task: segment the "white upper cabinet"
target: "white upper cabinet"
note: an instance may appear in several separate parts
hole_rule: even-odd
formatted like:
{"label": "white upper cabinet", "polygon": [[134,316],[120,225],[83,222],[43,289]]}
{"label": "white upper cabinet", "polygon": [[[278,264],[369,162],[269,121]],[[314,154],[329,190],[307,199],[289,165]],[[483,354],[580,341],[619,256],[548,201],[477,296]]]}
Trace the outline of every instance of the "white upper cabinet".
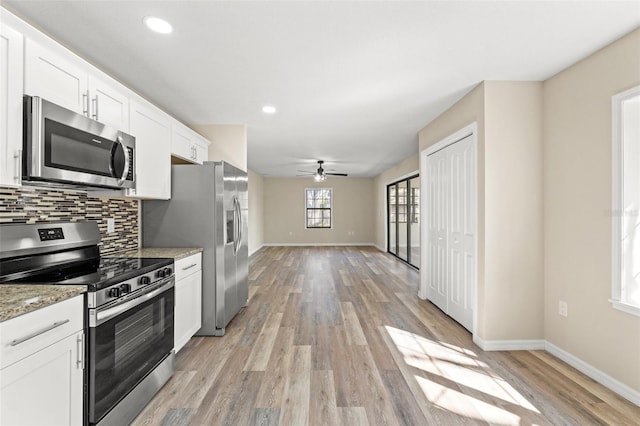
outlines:
{"label": "white upper cabinet", "polygon": [[73,111],[87,115],[87,104],[88,76],[85,70],[69,58],[62,56],[28,38],[25,44],[25,78],[24,85],[25,95],[38,96]]}
{"label": "white upper cabinet", "polygon": [[127,195],[139,198],[170,199],[171,195],[171,120],[169,116],[149,103],[133,101],[130,102],[131,111],[130,118],[131,134],[136,137],[135,167],[136,179],[136,189],[128,191]]}
{"label": "white upper cabinet", "polygon": [[20,163],[22,146],[22,129],[23,123],[22,119],[23,71],[23,35],[6,25],[0,25],[0,186],[7,186],[18,187],[21,182],[21,167]]}
{"label": "white upper cabinet", "polygon": [[127,91],[117,89],[101,80],[92,76],[89,80],[89,91],[91,118],[96,120],[109,126],[128,133],[130,132],[129,119],[129,100]]}
{"label": "white upper cabinet", "polygon": [[208,160],[208,141],[201,136],[196,132],[176,120],[173,120],[172,125],[172,139],[171,143],[172,149],[171,153],[174,156],[191,163],[200,164]]}
{"label": "white upper cabinet", "polygon": [[128,94],[126,90],[114,88],[115,84],[108,84],[91,74],[82,64],[81,59],[70,53],[66,55],[39,44],[31,39],[27,39],[25,45],[25,74],[24,90],[26,95],[39,96],[63,107],[90,117],[107,125],[127,132],[129,128],[129,105]]}

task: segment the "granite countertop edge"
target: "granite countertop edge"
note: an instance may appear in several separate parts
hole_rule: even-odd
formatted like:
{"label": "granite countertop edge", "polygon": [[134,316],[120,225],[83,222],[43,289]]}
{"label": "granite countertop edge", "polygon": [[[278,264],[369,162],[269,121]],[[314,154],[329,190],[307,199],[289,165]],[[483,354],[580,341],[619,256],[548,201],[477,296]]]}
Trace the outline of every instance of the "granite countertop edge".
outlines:
{"label": "granite countertop edge", "polygon": [[0,285],[0,323],[16,317],[54,304],[85,293],[87,290],[87,286],[81,285],[71,285],[67,286],[53,285],[31,284],[26,283],[22,284],[4,284]]}
{"label": "granite countertop edge", "polygon": [[135,257],[158,258],[172,258],[176,261],[195,254],[203,252],[203,248],[189,247],[184,248],[174,247],[144,247],[137,249],[129,250],[108,255],[108,256],[123,257]]}

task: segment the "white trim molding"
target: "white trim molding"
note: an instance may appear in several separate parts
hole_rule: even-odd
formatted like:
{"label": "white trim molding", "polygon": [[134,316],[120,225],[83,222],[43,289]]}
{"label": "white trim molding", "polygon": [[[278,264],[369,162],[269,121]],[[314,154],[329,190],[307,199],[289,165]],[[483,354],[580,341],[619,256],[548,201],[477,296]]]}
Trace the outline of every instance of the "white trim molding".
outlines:
{"label": "white trim molding", "polygon": [[[629,301],[624,290],[625,284],[623,254],[622,242],[624,233],[622,227],[625,215],[630,214],[630,210],[625,210],[623,192],[625,180],[624,175],[624,118],[623,103],[631,99],[640,97],[640,85],[612,96],[612,189],[611,212],[612,246],[611,258],[612,262],[611,275],[611,303],[613,308],[632,315],[640,316],[640,306]],[[638,214],[637,209],[634,214]]]}
{"label": "white trim molding", "polygon": [[248,256],[251,256],[257,252],[266,245],[264,244],[261,245],[249,253],[248,252]]}
{"label": "white trim molding", "polygon": [[619,381],[577,357],[546,340],[483,340],[478,335],[473,335],[473,342],[484,351],[507,351],[530,350],[544,350],[612,391],[636,405],[640,407],[640,392]]}
{"label": "white trim molding", "polygon": [[562,349],[547,341],[545,347],[546,351],[560,359],[607,388],[638,406],[640,406],[640,393],[632,388],[617,380],[598,369]]}
{"label": "white trim molding", "polygon": [[486,351],[506,351],[529,350],[545,350],[546,344],[545,340],[482,340],[478,335],[473,335],[473,342],[483,350]]}

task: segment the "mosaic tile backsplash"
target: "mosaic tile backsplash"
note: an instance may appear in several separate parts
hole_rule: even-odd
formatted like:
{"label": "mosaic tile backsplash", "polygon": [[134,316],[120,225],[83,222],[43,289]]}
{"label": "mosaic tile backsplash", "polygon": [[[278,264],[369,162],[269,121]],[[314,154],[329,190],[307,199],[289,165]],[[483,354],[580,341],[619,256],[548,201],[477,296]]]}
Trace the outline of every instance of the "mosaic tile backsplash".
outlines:
{"label": "mosaic tile backsplash", "polygon": [[[139,200],[91,197],[89,193],[81,191],[24,187],[19,189],[5,188],[0,188],[0,223],[43,223],[61,221],[73,222],[84,220],[93,220],[97,222],[101,235],[100,251],[102,255],[138,248],[138,239],[139,229],[138,224]],[[115,231],[107,234],[107,221],[110,217],[115,220]]]}

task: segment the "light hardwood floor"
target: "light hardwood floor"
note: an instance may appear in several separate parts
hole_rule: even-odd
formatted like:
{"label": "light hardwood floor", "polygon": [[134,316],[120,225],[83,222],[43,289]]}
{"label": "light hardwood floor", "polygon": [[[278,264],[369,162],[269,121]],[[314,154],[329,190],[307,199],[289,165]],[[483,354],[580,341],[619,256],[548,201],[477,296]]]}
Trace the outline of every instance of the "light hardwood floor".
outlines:
{"label": "light hardwood floor", "polygon": [[428,302],[417,299],[418,273],[391,256],[370,247],[266,247],[250,258],[250,303],[230,324],[224,337],[194,337],[178,355],[175,374],[135,421],[134,425],[424,425],[493,424],[534,425],[640,425],[640,409],[549,354],[541,351],[484,352],[472,343],[470,334]]}

